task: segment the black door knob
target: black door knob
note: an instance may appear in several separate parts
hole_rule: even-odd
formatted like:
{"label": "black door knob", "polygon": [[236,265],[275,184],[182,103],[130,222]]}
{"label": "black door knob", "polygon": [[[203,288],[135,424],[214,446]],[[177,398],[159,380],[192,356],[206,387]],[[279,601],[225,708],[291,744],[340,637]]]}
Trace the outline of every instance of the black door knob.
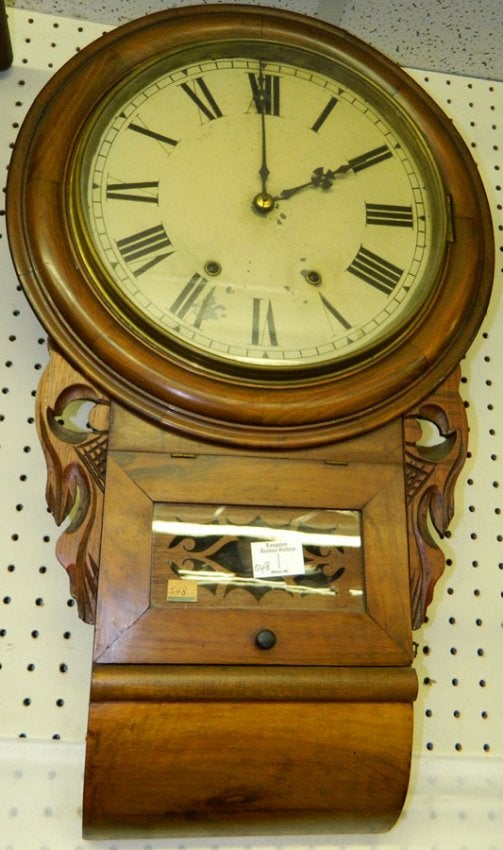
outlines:
{"label": "black door knob", "polygon": [[255,643],[258,648],[264,650],[271,649],[275,645],[276,641],[276,635],[271,630],[267,629],[262,629],[255,635]]}

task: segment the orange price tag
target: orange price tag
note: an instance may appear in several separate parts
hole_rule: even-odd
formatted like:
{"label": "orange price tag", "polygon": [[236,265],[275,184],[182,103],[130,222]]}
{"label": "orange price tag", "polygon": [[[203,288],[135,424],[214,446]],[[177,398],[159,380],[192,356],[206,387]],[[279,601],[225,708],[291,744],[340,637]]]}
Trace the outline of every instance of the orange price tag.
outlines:
{"label": "orange price tag", "polygon": [[194,581],[179,579],[169,579],[167,585],[167,593],[166,598],[168,602],[197,602],[198,592],[198,587],[196,582]]}

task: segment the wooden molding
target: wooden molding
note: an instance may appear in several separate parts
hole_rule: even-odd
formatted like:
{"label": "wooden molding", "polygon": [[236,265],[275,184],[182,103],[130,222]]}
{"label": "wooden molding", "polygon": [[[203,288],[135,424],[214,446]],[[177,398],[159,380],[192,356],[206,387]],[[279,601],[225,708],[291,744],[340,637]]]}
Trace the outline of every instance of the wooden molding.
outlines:
{"label": "wooden molding", "polygon": [[292,676],[292,667],[204,665],[175,665],[95,664],[93,668],[91,698],[95,702],[143,701],[191,701],[216,702],[227,699],[237,702],[263,701],[265,693],[271,701],[306,701],[411,702],[417,697],[417,675],[411,667],[302,667],[302,676]]}

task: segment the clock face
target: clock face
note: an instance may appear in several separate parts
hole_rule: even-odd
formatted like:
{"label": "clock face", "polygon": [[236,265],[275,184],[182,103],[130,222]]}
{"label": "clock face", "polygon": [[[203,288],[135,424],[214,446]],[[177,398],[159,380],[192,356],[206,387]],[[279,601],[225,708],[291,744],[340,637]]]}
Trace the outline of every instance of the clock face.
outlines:
{"label": "clock face", "polygon": [[129,329],[155,347],[170,350],[217,370],[272,370],[285,376],[339,368],[389,346],[416,317],[435,291],[448,228],[444,194],[440,178],[421,138],[393,98],[343,64],[289,46],[245,40],[204,46],[139,70],[106,100],[83,135],[72,172],[72,220],[82,256],[99,295]]}

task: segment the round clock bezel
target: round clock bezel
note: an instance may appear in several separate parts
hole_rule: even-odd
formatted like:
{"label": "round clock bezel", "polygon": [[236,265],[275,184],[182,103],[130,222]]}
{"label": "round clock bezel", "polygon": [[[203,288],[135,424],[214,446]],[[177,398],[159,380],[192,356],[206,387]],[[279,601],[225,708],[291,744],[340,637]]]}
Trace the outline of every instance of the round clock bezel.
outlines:
{"label": "round clock bezel", "polygon": [[[363,361],[382,356],[411,325],[418,321],[428,300],[433,296],[447,246],[448,211],[443,184],[424,140],[408,125],[406,117],[387,94],[377,88],[374,81],[361,80],[355,70],[292,46],[281,46],[281,64],[296,64],[313,74],[326,74],[345,87],[349,98],[353,96],[352,87],[358,89],[358,98],[365,97],[367,107],[379,109],[379,118],[386,117],[389,124],[402,122],[400,148],[406,139],[409,155],[417,161],[422,158],[420,175],[415,175],[418,181],[425,180],[436,221],[428,227],[431,245],[428,249],[427,271],[430,276],[422,294],[415,285],[412,303],[393,320],[387,320],[381,332],[350,351],[335,348],[324,356],[313,354],[309,362],[283,363],[274,357],[273,349],[260,363],[254,356],[220,354],[213,348],[193,344],[156,323],[129,300],[118,281],[113,279],[90,234],[93,224],[90,216],[91,200],[85,200],[91,162],[101,146],[111,144],[102,140],[103,129],[114,124],[120,111],[146,89],[157,87],[157,81],[187,65],[230,59],[253,60],[259,54],[264,61],[278,61],[276,42],[211,42],[199,44],[194,56],[194,49],[176,51],[138,68],[105,98],[81,138],[70,160],[69,183],[69,210],[73,236],[82,260],[87,266],[88,278],[103,297],[104,303],[133,334],[159,349],[160,354],[207,372],[259,384],[291,385],[361,367]],[[426,277],[426,269],[422,269],[421,288]],[[382,315],[391,311],[386,304],[382,309]],[[372,98],[379,100],[376,108]],[[404,152],[410,170],[411,165]]]}
{"label": "round clock bezel", "polygon": [[[471,342],[486,311],[492,280],[492,227],[482,184],[464,143],[437,106],[398,66],[352,36],[322,22],[299,15],[251,7],[214,6],[169,10],[126,24],[84,49],[57,73],[37,99],[22,128],[11,165],[8,190],[10,242],[16,268],[28,298],[52,339],[72,362],[116,400],[152,419],[195,435],[232,443],[262,445],[304,445],[343,439],[379,426],[405,411],[430,392],[454,369]],[[74,216],[67,202],[72,183],[71,159],[88,122],[107,96],[160,51],[184,52],[198,43],[231,41],[241,39],[275,41],[321,55],[328,61],[343,62],[394,98],[425,138],[443,183],[451,228],[437,285],[416,316],[380,350],[329,369],[263,375],[265,370],[221,370],[197,357],[189,359],[177,345],[171,353],[149,342],[110,309],[96,287],[89,284],[89,266],[84,262],[74,235]]]}

